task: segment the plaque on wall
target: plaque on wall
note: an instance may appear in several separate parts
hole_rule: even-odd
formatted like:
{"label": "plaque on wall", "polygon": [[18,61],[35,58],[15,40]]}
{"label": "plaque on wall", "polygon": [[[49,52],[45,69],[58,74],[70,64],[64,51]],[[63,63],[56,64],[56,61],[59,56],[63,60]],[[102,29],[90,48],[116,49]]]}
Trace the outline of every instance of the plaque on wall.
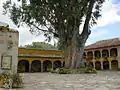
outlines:
{"label": "plaque on wall", "polygon": [[2,58],[1,65],[2,69],[11,69],[12,61],[12,56],[2,56]]}

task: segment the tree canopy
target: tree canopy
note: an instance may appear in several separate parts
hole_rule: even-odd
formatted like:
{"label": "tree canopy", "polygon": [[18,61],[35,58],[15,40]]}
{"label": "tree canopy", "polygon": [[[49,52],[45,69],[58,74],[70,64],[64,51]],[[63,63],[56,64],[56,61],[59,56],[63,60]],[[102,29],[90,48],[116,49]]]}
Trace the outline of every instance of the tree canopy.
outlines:
{"label": "tree canopy", "polygon": [[32,44],[29,44],[22,47],[28,48],[32,48],[41,49],[53,50],[57,50],[57,46],[55,46],[51,44],[43,42],[32,42]]}
{"label": "tree canopy", "polygon": [[[101,16],[100,13],[102,5],[104,1],[105,0],[19,0],[16,2],[14,2],[10,0],[9,0],[4,3],[3,7],[5,10],[4,9],[4,14],[8,13],[11,19],[18,27],[25,24],[30,27],[30,32],[34,33],[39,35],[41,32],[44,32],[44,36],[47,37],[48,41],[50,40],[52,36],[53,36],[58,39],[59,46],[65,51],[65,66],[69,68],[69,67],[76,68],[80,67],[80,63],[84,61],[82,59],[85,43],[91,32],[90,29],[94,24],[96,24],[98,17]],[[83,23],[83,28],[79,28],[82,26]],[[81,33],[79,32],[82,31]]]}

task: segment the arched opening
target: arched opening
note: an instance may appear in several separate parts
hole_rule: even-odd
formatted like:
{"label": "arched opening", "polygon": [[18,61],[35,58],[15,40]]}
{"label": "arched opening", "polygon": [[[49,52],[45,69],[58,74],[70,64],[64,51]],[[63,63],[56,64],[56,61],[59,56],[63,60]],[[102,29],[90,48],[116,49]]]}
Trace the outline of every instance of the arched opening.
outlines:
{"label": "arched opening", "polygon": [[86,67],[87,66],[87,62],[84,62],[84,66]]}
{"label": "arched opening", "polygon": [[29,72],[29,61],[27,60],[20,60],[18,63],[18,72],[22,73],[23,72]]}
{"label": "arched opening", "polygon": [[34,60],[33,62],[32,60],[31,67],[31,72],[40,72],[41,70],[41,62],[38,60]]}
{"label": "arched opening", "polygon": [[103,69],[107,70],[108,68],[109,70],[109,61],[103,61]]}
{"label": "arched opening", "polygon": [[109,57],[109,53],[108,50],[102,50],[102,57]]}
{"label": "arched opening", "polygon": [[101,56],[101,54],[99,50],[98,50],[96,51],[95,52],[95,58],[100,58]]}
{"label": "arched opening", "polygon": [[112,48],[110,51],[110,56],[117,56],[117,48]]}
{"label": "arched opening", "polygon": [[52,62],[48,60],[45,60],[43,63],[43,70],[44,72],[48,72],[52,67]]}
{"label": "arched opening", "polygon": [[112,60],[111,63],[111,68],[114,69],[118,69],[118,61],[116,60]]}
{"label": "arched opening", "polygon": [[86,53],[84,51],[83,56],[83,58],[86,59]]}
{"label": "arched opening", "polygon": [[61,66],[61,62],[59,61],[54,61],[53,66],[54,71],[56,68],[60,68]]}
{"label": "arched opening", "polygon": [[95,68],[96,70],[100,70],[101,69],[101,65],[100,61],[96,61],[95,64]]}
{"label": "arched opening", "polygon": [[93,53],[94,52],[91,51],[87,52],[87,56],[89,60],[92,60],[93,58]]}

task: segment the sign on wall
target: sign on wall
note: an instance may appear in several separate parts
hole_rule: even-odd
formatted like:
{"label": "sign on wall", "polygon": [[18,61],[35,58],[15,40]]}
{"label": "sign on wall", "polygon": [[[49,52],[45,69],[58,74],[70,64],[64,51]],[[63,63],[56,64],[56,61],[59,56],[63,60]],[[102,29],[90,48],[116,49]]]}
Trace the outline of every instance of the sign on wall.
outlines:
{"label": "sign on wall", "polygon": [[12,61],[12,56],[2,56],[2,58],[1,65],[2,69],[11,69]]}

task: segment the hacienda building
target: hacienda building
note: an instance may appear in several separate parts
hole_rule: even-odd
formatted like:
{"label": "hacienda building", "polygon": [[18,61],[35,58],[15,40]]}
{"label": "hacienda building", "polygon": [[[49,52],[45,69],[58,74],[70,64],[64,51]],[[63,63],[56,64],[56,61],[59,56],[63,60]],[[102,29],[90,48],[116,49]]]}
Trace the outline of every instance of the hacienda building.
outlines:
{"label": "hacienda building", "polygon": [[[48,71],[51,67],[51,69],[55,69],[60,67],[64,67],[64,58],[63,56],[64,52],[55,50],[48,50],[36,49],[20,48],[19,47],[18,66],[18,71],[23,72],[43,72]],[[115,39],[102,40],[92,44],[85,47],[84,56],[84,60],[85,64],[87,62],[91,63],[91,64],[95,69],[100,70],[116,69],[120,68],[120,39],[118,38],[113,38]]]}
{"label": "hacienda building", "polygon": [[[65,64],[64,59],[64,53],[63,51],[55,50],[48,50],[38,49],[22,48],[18,48],[19,42],[19,33],[17,30],[11,29],[10,30],[9,25],[5,24],[0,22],[0,69],[7,71],[17,72],[44,72],[48,71],[52,69],[55,70],[55,69],[60,67],[64,67]],[[83,55],[85,64],[88,62],[96,69],[99,70],[116,69],[120,68],[120,38],[115,38],[111,39],[98,41],[97,42],[92,44],[85,47],[85,50]]]}
{"label": "hacienda building", "polygon": [[95,69],[100,70],[112,69],[116,69],[120,68],[120,38],[115,38],[111,39],[98,41],[97,42],[92,44],[85,47],[84,58],[86,62],[90,62],[93,66]]}

